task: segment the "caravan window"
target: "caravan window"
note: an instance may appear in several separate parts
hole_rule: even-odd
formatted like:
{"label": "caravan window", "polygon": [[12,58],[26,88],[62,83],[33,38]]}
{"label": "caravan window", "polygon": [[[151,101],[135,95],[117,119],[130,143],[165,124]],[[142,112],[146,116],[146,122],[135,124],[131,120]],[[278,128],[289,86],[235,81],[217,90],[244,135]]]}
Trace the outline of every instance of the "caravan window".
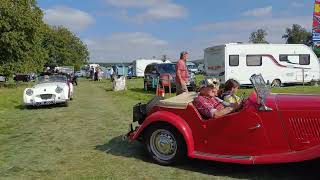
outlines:
{"label": "caravan window", "polygon": [[304,55],[299,55],[299,64],[302,65],[310,65],[310,55],[308,54],[302,54]]}
{"label": "caravan window", "polygon": [[247,66],[261,66],[262,64],[262,56],[260,55],[247,55],[246,58],[246,62]]}
{"label": "caravan window", "polygon": [[283,62],[286,62],[291,64],[308,65],[310,64],[310,55],[308,54],[302,54],[298,55],[279,55],[279,60]]}
{"label": "caravan window", "polygon": [[299,64],[299,55],[292,55],[282,54],[280,55],[279,56],[279,60],[282,62],[286,62],[292,64]]}
{"label": "caravan window", "polygon": [[288,59],[288,55],[279,55],[279,60],[283,62],[288,62],[289,60]]}
{"label": "caravan window", "polygon": [[229,66],[239,66],[239,55],[229,55]]}

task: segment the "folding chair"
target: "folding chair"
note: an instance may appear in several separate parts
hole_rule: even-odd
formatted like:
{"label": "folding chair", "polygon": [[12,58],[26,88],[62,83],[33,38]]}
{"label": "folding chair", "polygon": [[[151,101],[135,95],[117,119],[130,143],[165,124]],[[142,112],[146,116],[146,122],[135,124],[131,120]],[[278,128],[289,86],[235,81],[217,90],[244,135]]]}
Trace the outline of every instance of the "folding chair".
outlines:
{"label": "folding chair", "polygon": [[160,75],[157,87],[157,95],[159,95],[159,90],[160,92],[162,88],[164,93],[165,93],[165,87],[168,87],[170,96],[171,96],[171,80],[172,78],[170,74],[166,73]]}

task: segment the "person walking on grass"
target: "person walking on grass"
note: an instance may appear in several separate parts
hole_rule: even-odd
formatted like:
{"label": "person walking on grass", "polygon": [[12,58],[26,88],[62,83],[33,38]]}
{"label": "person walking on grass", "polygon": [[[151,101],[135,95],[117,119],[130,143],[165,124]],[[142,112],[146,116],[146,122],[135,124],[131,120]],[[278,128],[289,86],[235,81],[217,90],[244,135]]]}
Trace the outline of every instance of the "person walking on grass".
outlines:
{"label": "person walking on grass", "polygon": [[176,93],[177,95],[181,94],[185,92],[188,92],[187,85],[188,80],[189,76],[189,74],[186,66],[186,62],[188,58],[188,52],[184,51],[180,53],[180,58],[177,63],[176,66],[176,82],[175,80],[176,86]]}

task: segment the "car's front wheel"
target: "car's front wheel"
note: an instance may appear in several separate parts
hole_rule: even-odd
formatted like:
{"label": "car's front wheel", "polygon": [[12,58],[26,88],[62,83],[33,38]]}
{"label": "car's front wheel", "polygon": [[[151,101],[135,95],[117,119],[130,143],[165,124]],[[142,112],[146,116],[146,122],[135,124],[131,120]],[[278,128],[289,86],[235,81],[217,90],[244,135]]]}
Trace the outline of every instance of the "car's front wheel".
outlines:
{"label": "car's front wheel", "polygon": [[63,103],[64,108],[65,107],[68,107],[69,106],[69,102],[67,101]]}
{"label": "car's front wheel", "polygon": [[175,163],[176,163],[181,160],[185,157],[187,151],[183,136],[173,127],[169,125],[156,125],[149,128],[146,133],[146,139],[145,137],[147,149],[151,157],[158,163],[162,165],[169,165]]}

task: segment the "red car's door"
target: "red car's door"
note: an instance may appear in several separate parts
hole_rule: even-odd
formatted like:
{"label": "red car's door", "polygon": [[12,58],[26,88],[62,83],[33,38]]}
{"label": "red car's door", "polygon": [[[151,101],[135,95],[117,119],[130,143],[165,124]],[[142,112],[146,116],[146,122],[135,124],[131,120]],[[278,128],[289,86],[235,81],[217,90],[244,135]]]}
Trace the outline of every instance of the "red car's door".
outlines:
{"label": "red car's door", "polygon": [[277,95],[277,99],[279,110],[287,132],[291,148],[296,151],[297,151],[312,147],[320,144],[320,96],[304,95],[287,95],[283,94],[281,95]]}
{"label": "red car's door", "polygon": [[231,155],[254,155],[263,149],[267,143],[267,136],[264,127],[260,118],[256,113],[248,110],[243,110],[243,111],[231,114],[225,116],[220,118],[216,118],[206,121],[207,129],[207,144],[206,153],[214,154]]}

